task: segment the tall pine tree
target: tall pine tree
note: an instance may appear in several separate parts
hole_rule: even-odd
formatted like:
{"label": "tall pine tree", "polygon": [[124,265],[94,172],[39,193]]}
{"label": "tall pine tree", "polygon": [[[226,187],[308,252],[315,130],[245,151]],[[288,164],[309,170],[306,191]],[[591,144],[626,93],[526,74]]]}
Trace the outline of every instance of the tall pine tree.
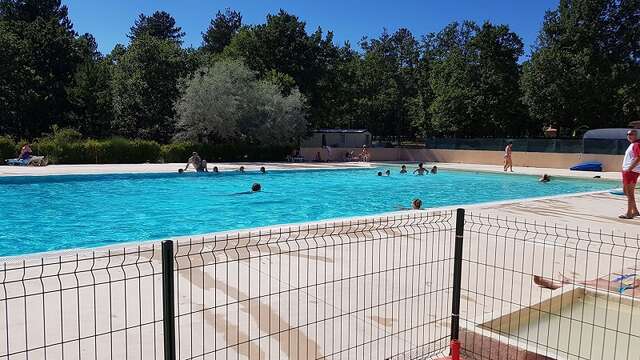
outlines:
{"label": "tall pine tree", "polygon": [[33,138],[48,130],[52,124],[66,125],[64,114],[70,109],[66,90],[72,79],[77,67],[83,61],[76,47],[76,34],[68,17],[67,7],[62,5],[60,0],[0,0],[0,132],[7,133],[16,137]]}

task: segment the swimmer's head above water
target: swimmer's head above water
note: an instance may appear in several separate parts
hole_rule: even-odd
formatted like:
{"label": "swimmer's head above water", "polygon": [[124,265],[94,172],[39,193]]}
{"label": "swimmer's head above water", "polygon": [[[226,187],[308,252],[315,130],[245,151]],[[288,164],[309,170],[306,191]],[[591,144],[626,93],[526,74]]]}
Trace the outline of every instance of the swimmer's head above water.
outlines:
{"label": "swimmer's head above water", "polygon": [[415,210],[420,210],[422,205],[422,201],[418,198],[417,198],[412,201],[412,208]]}

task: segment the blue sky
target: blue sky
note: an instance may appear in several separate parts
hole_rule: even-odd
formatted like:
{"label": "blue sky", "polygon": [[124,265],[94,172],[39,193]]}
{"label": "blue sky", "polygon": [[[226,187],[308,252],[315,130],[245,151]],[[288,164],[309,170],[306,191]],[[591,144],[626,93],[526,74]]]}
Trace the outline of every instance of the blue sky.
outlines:
{"label": "blue sky", "polygon": [[70,16],[78,33],[90,32],[96,37],[101,52],[109,53],[116,43],[127,44],[126,34],[139,13],[150,14],[157,10],[164,10],[173,15],[186,33],[184,45],[198,47],[201,43],[201,35],[217,11],[229,7],[241,12],[245,24],[264,23],[267,13],[275,13],[281,8],[296,15],[306,22],[308,31],[312,31],[318,26],[334,32],[336,42],[341,43],[347,40],[355,46],[362,36],[377,37],[385,27],[392,32],[400,27],[405,27],[412,31],[416,37],[442,29],[447,23],[468,19],[480,22],[485,20],[506,24],[523,38],[527,55],[534,43],[546,10],[557,7],[558,0],[535,0],[531,1],[509,0],[407,0],[377,1],[335,0],[278,1],[268,0],[154,0],[63,0],[64,4],[68,5]]}

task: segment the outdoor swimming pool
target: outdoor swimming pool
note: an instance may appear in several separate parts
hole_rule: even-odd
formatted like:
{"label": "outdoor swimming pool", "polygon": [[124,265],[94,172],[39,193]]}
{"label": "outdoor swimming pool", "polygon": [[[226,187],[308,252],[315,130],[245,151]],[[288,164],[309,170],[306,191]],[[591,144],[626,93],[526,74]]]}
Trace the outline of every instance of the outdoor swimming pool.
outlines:
{"label": "outdoor swimming pool", "polygon": [[[531,176],[441,170],[437,175],[417,176],[399,174],[396,167],[389,178],[375,176],[379,169],[272,171],[264,175],[256,173],[182,174],[75,175],[36,177],[0,177],[0,230],[0,256],[15,255],[53,250],[100,246],[118,243],[207,233],[226,230],[389,212],[409,207],[412,199],[420,197],[427,208],[513,199],[518,199],[610,189],[618,185],[611,182],[590,180],[556,179],[549,183],[541,183]],[[254,182],[262,183],[263,191],[255,194],[236,194],[248,191]]]}

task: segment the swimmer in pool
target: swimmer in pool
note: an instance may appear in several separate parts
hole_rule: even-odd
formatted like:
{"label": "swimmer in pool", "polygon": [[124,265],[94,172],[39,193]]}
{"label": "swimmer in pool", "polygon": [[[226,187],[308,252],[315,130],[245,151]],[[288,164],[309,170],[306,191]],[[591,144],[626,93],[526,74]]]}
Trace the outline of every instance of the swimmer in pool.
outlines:
{"label": "swimmer in pool", "polygon": [[385,173],[386,176],[390,176],[391,173],[390,170],[386,170]]}
{"label": "swimmer in pool", "polygon": [[549,175],[548,174],[544,174],[539,180],[539,182],[541,182],[546,183],[551,181],[551,179]]}
{"label": "swimmer in pool", "polygon": [[382,177],[380,176],[382,176],[382,172],[378,172],[377,175],[378,176]]}
{"label": "swimmer in pool", "polygon": [[398,208],[400,210],[423,210],[422,207],[422,200],[418,199],[420,198],[414,198],[411,203],[411,207],[409,208],[399,205]]}
{"label": "swimmer in pool", "polygon": [[401,167],[400,174],[406,174],[407,172],[406,165],[402,165]]}
{"label": "swimmer in pool", "polygon": [[263,165],[260,169],[260,173],[262,174],[266,174],[266,170],[264,166]]}
{"label": "swimmer in pool", "polygon": [[421,210],[422,205],[422,201],[418,198],[417,198],[412,201],[412,209],[417,210]]}
{"label": "swimmer in pool", "polygon": [[437,174],[438,170],[437,166],[433,166],[431,169],[431,174]]}
{"label": "swimmer in pool", "polygon": [[214,166],[212,171],[215,173],[219,173],[219,170],[217,166]]}
{"label": "swimmer in pool", "polygon": [[262,188],[261,185],[258,183],[253,183],[251,187],[251,191],[240,192],[238,193],[232,194],[235,195],[253,194],[259,192],[263,189]]}
{"label": "swimmer in pool", "polygon": [[424,175],[426,173],[428,173],[427,169],[424,168],[424,164],[423,163],[419,163],[418,168],[414,170],[413,174]]}
{"label": "swimmer in pool", "polygon": [[245,170],[244,166],[240,166],[239,170],[237,170],[241,173],[244,173],[245,171]]}

